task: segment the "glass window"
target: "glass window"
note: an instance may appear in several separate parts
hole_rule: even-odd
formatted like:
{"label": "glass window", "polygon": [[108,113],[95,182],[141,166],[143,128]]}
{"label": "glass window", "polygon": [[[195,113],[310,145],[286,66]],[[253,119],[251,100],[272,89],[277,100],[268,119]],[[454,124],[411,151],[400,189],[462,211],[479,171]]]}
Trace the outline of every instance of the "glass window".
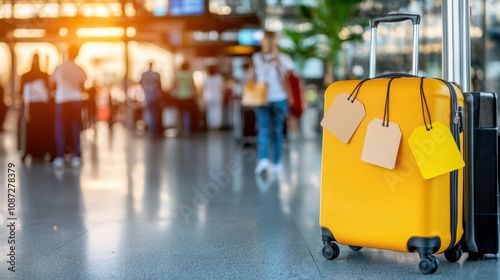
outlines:
{"label": "glass window", "polygon": [[0,4],[0,18],[11,18],[12,16],[12,6],[9,4]]}
{"label": "glass window", "polygon": [[37,15],[37,11],[40,9],[41,5],[39,4],[15,4],[14,7],[14,16],[17,18],[31,18],[36,16]]}
{"label": "glass window", "polygon": [[64,17],[73,17],[77,15],[78,11],[78,10],[75,4],[71,3],[64,3],[66,4],[62,4],[61,11],[61,16]]}
{"label": "glass window", "polygon": [[205,11],[205,4],[203,0],[145,0],[144,5],[145,9],[150,12],[155,16],[165,16],[169,15],[176,16],[188,16],[203,15]]}
{"label": "glass window", "polygon": [[190,15],[203,15],[204,13],[204,5],[205,5],[203,0],[170,0],[170,11],[171,15],[179,16]]}
{"label": "glass window", "polygon": [[164,16],[168,14],[168,0],[146,0],[145,2],[144,0],[144,5],[145,9],[153,14],[153,15],[158,16]]}
{"label": "glass window", "polygon": [[0,18],[10,18],[13,11],[15,18],[31,18],[35,17],[46,18],[53,18],[61,16],[68,17],[73,17],[77,15],[81,15],[91,17],[99,17],[120,16],[123,14],[121,1],[98,1],[98,3],[80,3],[77,1],[34,1],[17,1],[13,8],[10,4],[0,4]]}
{"label": "glass window", "polygon": [[[485,19],[486,34],[484,42],[485,51],[484,64],[485,68],[476,67],[475,72],[475,76],[472,82],[480,83],[484,91],[500,92],[500,1],[487,0],[485,6],[485,11],[484,15]],[[473,51],[470,53],[474,53],[474,49]],[[483,77],[484,81],[481,81]]]}
{"label": "glass window", "polygon": [[209,0],[209,9],[211,13],[222,15],[237,14],[241,14],[256,13],[258,5],[258,1],[244,0]]}
{"label": "glass window", "polygon": [[78,10],[80,14],[86,17],[100,17],[121,16],[122,12],[121,7],[119,3],[108,3],[106,4],[84,4],[78,7]]}

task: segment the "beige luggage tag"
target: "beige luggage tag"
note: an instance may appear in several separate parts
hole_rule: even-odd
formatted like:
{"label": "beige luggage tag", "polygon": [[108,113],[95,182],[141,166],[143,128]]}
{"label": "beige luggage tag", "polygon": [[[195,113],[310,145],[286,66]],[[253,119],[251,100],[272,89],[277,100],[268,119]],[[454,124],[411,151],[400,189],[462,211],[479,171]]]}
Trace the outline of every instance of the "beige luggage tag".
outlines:
{"label": "beige luggage tag", "polygon": [[421,96],[422,112],[424,112],[424,106],[427,111],[427,120],[425,113],[423,113],[424,121],[424,125],[414,129],[408,141],[411,150],[422,175],[425,179],[429,179],[435,177],[445,174],[465,166],[465,163],[453,136],[449,128],[440,122],[432,122],[430,114],[423,90],[423,77],[421,83]]}
{"label": "beige luggage tag", "polygon": [[384,119],[374,119],[368,126],[363,148],[361,159],[362,161],[389,169],[394,169],[399,149],[402,136],[402,132],[397,124],[389,121],[389,100],[390,86],[394,78],[389,81],[387,92],[384,114]]}
{"label": "beige luggage tag", "polygon": [[366,112],[363,104],[356,99],[362,84],[369,79],[365,79],[359,83],[350,95],[346,94],[341,94],[337,95],[321,122],[322,127],[329,131],[341,141],[346,144],[348,143],[365,116]]}
{"label": "beige luggage tag", "polygon": [[374,119],[368,126],[367,132],[363,148],[361,160],[365,162],[389,169],[394,169],[402,135],[400,128],[397,124],[390,122],[385,125],[384,121],[380,119]]}

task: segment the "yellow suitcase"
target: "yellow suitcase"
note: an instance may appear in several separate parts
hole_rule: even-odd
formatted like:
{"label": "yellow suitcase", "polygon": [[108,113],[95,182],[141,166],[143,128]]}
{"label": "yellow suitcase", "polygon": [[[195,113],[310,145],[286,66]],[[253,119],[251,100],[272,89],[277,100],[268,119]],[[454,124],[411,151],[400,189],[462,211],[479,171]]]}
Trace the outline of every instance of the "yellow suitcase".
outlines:
{"label": "yellow suitcase", "polygon": [[[437,259],[432,255],[444,252],[447,259],[452,262],[460,259],[462,252],[459,243],[463,234],[462,218],[463,184],[463,167],[429,179],[424,178],[413,154],[408,141],[415,128],[424,125],[424,118],[428,113],[432,118],[432,122],[440,122],[450,129],[458,148],[462,152],[463,140],[461,129],[461,111],[464,105],[463,95],[457,87],[438,79],[422,78],[406,75],[389,75],[388,77],[371,79],[364,81],[356,80],[335,82],[328,87],[325,93],[325,117],[336,97],[342,98],[351,93],[364,107],[366,114],[347,144],[324,128],[321,178],[320,223],[324,245],[323,254],[326,259],[333,259],[339,256],[339,247],[334,241],[340,244],[348,245],[354,250],[366,247],[406,252],[418,252],[420,256],[419,270],[425,274],[436,272],[439,265]],[[376,118],[382,119],[385,113],[390,113],[390,121],[398,124],[402,134],[394,169],[381,167],[361,160],[369,123]],[[393,22],[411,19],[414,25],[414,35],[418,34],[419,16],[403,14],[391,14],[387,16],[372,19],[372,42],[379,22]],[[374,75],[375,54],[370,55],[370,76]],[[414,54],[418,47],[418,40],[414,39]],[[413,61],[415,74],[418,58]],[[387,111],[388,100],[390,105]],[[397,76],[401,78],[390,79]]]}

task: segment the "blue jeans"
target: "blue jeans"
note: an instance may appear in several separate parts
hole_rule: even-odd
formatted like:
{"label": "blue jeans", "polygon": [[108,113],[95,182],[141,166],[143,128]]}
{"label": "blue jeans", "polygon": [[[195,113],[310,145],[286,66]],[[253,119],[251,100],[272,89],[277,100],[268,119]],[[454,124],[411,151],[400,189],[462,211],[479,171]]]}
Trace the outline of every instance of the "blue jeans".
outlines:
{"label": "blue jeans", "polygon": [[258,156],[259,160],[268,158],[269,148],[271,148],[272,158],[272,162],[276,164],[280,163],[283,152],[284,126],[288,110],[288,103],[285,99],[284,101],[271,102],[266,106],[260,106],[255,108],[258,128]]}
{"label": "blue jeans", "polygon": [[66,143],[66,135],[65,129],[67,128],[71,129],[72,134],[73,142],[72,152],[74,156],[80,157],[81,152],[80,147],[80,133],[82,129],[81,110],[81,102],[65,102],[67,103],[56,104],[55,113],[55,127],[56,149],[56,157],[63,157],[64,155],[66,145],[70,143]]}

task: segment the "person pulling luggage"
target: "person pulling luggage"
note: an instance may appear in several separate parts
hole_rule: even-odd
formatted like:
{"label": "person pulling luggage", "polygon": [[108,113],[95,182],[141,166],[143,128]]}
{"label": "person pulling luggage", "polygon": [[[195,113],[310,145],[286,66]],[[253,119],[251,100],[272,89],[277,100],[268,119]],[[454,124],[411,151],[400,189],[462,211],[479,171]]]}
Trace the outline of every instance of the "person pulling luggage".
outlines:
{"label": "person pulling luggage", "polygon": [[50,79],[52,86],[56,88],[55,95],[56,110],[55,117],[56,157],[53,162],[53,166],[61,169],[64,165],[64,156],[65,148],[67,143],[65,137],[65,131],[66,123],[71,129],[73,140],[73,145],[72,149],[73,157],[71,161],[72,167],[79,167],[81,164],[80,134],[82,130],[81,110],[82,106],[82,93],[84,90],[84,84],[87,79],[87,76],[82,68],[74,62],[79,52],[79,47],[72,45],[68,51],[68,59],[56,68]]}

